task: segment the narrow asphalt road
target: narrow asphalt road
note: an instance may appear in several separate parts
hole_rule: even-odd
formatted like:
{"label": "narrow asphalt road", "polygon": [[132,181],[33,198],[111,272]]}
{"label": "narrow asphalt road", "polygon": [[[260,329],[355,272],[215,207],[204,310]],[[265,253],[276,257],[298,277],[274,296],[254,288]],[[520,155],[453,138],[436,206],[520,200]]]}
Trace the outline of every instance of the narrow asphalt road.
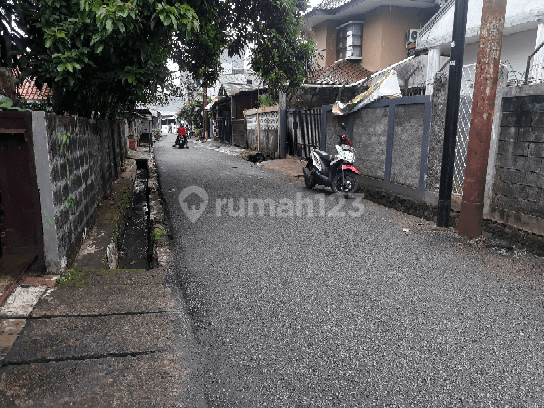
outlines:
{"label": "narrow asphalt road", "polygon": [[190,142],[191,149],[172,149],[173,134],[157,143],[155,151],[161,185],[166,201],[174,240],[172,278],[182,287],[202,360],[201,376],[208,407],[334,407],[409,406],[420,407],[493,406],[544,407],[544,261],[531,255],[492,246],[494,240],[464,240],[449,231],[435,230],[433,224],[359,199],[343,200],[331,198],[326,190],[306,190],[301,182],[286,183],[275,173],[216,148],[214,141],[202,144]]}

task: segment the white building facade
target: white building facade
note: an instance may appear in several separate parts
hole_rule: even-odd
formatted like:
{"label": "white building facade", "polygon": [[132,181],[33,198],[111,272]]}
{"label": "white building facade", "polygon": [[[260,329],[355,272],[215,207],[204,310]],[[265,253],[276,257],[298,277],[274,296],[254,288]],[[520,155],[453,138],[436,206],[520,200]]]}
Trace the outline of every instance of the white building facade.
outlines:
{"label": "white building facade", "polygon": [[[509,71],[509,79],[521,82],[524,78],[528,58],[544,40],[544,1],[508,0],[507,5],[501,55],[501,60],[507,67]],[[438,59],[442,55],[449,55],[452,38],[455,3],[455,0],[449,0],[439,11],[422,29],[419,33],[416,48],[420,50],[429,49],[429,59],[427,77],[427,95],[431,91],[435,73],[440,69]],[[476,64],[479,40],[483,0],[469,0],[468,9],[464,58],[464,65]],[[538,53],[532,58],[529,76],[532,82],[544,82],[544,46]]]}

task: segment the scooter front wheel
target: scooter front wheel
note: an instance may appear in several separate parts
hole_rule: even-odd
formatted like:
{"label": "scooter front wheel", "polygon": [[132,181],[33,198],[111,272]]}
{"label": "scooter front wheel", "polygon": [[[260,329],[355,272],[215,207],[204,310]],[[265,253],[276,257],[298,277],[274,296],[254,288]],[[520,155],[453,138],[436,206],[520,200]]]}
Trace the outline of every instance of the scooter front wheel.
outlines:
{"label": "scooter front wheel", "polygon": [[358,181],[357,174],[351,171],[344,171],[344,176],[342,179],[342,172],[336,174],[332,181],[332,188],[333,192],[338,194],[355,193],[358,187]]}
{"label": "scooter front wheel", "polygon": [[311,189],[316,185],[316,183],[313,178],[312,173],[312,171],[306,167],[304,167],[303,170],[304,179],[306,188]]}

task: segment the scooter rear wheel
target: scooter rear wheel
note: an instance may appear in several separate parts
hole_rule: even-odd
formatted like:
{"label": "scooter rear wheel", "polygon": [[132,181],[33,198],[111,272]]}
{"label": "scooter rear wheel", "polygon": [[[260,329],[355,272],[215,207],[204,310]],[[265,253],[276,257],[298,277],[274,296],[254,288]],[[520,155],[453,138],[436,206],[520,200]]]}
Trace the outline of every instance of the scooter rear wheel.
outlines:
{"label": "scooter rear wheel", "polygon": [[342,183],[342,173],[336,174],[332,181],[332,189],[334,193],[339,194],[343,194],[356,193],[358,186],[358,179],[357,174],[351,171],[344,171],[344,180]]}

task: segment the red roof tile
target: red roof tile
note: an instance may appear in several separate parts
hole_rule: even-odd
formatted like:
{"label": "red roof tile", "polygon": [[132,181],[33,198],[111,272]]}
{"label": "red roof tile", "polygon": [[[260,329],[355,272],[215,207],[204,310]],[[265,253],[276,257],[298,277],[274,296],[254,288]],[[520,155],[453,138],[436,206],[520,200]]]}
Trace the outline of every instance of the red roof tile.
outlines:
{"label": "red roof tile", "polygon": [[336,85],[340,86],[353,84],[363,79],[372,74],[373,73],[362,66],[359,61],[340,60],[325,68],[313,77],[307,80],[305,84],[314,85]]}
{"label": "red roof tile", "polygon": [[36,78],[25,78],[22,84],[18,85],[18,92],[20,96],[28,100],[44,100],[51,96],[52,92],[46,84],[43,85],[41,90],[37,88],[35,82]]}

